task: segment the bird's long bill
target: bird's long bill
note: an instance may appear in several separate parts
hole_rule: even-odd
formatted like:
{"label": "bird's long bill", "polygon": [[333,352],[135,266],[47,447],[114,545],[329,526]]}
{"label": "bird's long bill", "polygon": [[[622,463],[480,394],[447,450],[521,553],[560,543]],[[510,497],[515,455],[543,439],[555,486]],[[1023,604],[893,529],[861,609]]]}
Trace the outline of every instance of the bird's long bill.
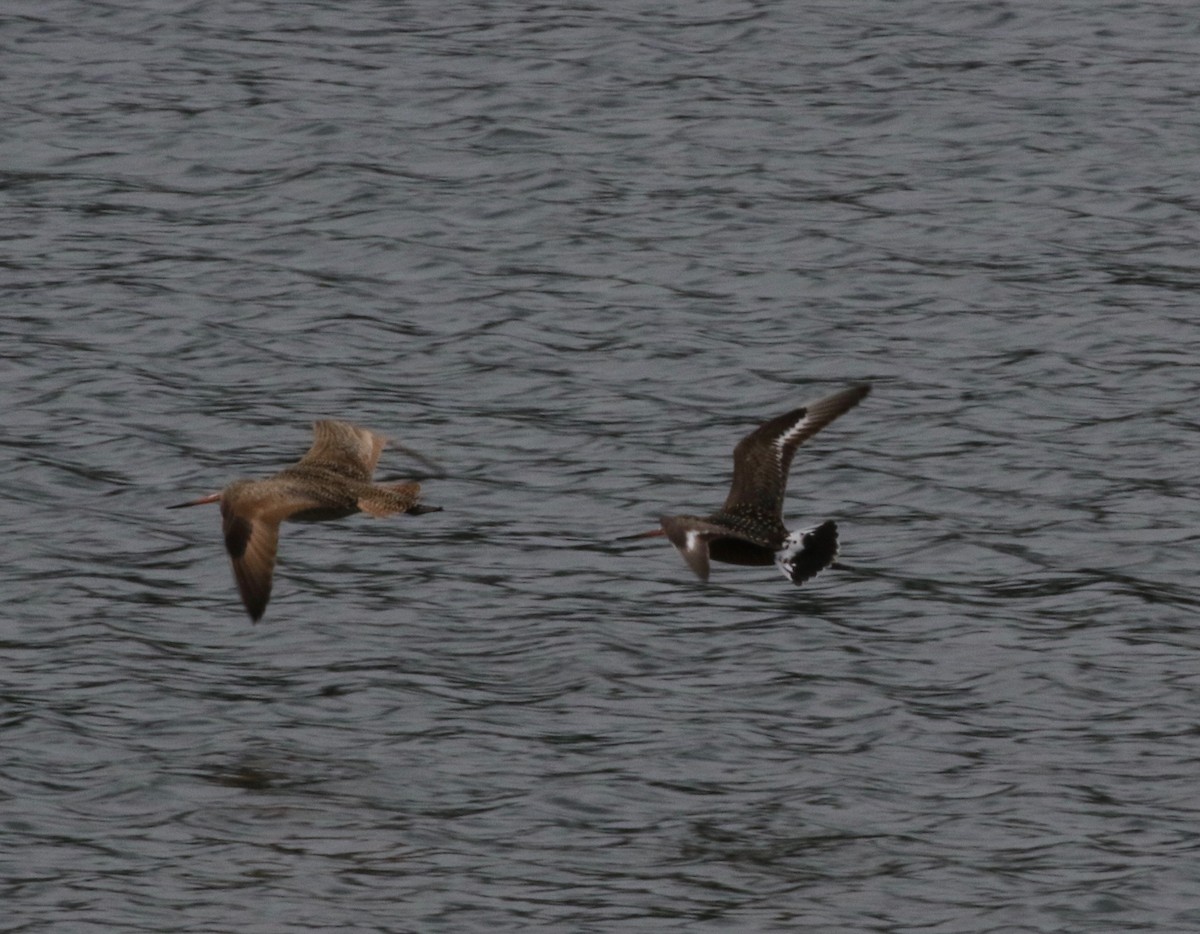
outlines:
{"label": "bird's long bill", "polygon": [[175,509],[218,502],[222,494],[218,492],[197,499],[175,504],[165,508]]}
{"label": "bird's long bill", "polygon": [[621,541],[643,539],[648,538],[666,536],[665,529],[660,528],[645,532],[624,536],[619,536],[616,540]]}

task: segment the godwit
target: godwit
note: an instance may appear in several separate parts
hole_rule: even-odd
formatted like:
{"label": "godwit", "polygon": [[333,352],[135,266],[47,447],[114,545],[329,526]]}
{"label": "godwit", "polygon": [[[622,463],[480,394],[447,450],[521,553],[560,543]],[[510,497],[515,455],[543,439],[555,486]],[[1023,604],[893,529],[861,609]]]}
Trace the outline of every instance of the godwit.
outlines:
{"label": "godwit", "polygon": [[870,386],[863,383],[767,421],[740,441],[734,451],[734,468],[731,489],[721,510],[706,517],[687,515],[662,517],[661,528],[634,537],[667,536],[701,580],[708,580],[710,560],[734,564],[760,566],[776,564],[787,578],[800,585],[831,564],[838,555],[837,525],[830,519],[812,528],[789,533],[782,521],[782,507],[789,470],[795,450],[801,443],[860,402],[870,392]]}
{"label": "godwit", "polygon": [[167,508],[178,508],[220,502],[223,534],[242,600],[253,622],[260,620],[269,600],[281,521],[317,521],[338,519],[361,511],[377,518],[397,513],[419,514],[441,509],[419,505],[420,483],[412,482],[378,485],[371,480],[386,438],[345,422],[324,420],[314,423],[314,444],[298,463],[262,480],[236,479],[221,491]]}

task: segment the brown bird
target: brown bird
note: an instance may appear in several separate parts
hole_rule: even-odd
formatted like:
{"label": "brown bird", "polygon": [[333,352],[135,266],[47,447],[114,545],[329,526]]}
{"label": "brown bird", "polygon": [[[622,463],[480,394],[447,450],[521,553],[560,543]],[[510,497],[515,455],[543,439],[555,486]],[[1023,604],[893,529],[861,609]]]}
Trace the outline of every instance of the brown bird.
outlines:
{"label": "brown bird", "polygon": [[788,475],[795,450],[801,443],[860,402],[870,392],[870,386],[863,383],[767,421],[740,441],[734,450],[734,468],[731,489],[721,510],[706,517],[687,515],[662,517],[661,528],[634,537],[667,536],[701,580],[708,580],[710,560],[740,565],[763,566],[775,563],[788,579],[799,585],[830,565],[838,555],[837,525],[830,519],[812,528],[789,533],[782,521],[782,508]]}
{"label": "brown bird", "polygon": [[398,513],[418,514],[441,509],[419,505],[420,484],[416,481],[378,485],[371,478],[387,438],[345,422],[326,420],[314,422],[314,443],[299,462],[265,479],[237,479],[219,492],[167,508],[178,508],[220,502],[223,534],[241,597],[252,621],[259,621],[270,598],[281,521],[318,521],[339,519],[361,511],[377,518]]}

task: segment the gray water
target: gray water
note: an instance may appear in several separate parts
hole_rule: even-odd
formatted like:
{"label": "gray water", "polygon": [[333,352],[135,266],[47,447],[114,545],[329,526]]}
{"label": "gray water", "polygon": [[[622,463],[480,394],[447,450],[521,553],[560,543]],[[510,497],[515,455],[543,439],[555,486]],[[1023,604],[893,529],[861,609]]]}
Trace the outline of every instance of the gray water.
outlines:
{"label": "gray water", "polygon": [[[6,931],[716,931],[923,932],[1194,931],[1200,929],[1200,587],[1196,584],[1200,30],[1187,3],[681,2],[586,4],[108,2],[11,3],[0,17],[0,432],[0,592],[0,929]],[[384,451],[383,477],[424,476],[430,515],[285,527],[273,601],[256,627],[239,606],[213,508],[167,513],[164,506],[294,461],[318,417],[343,417],[383,432],[445,466],[440,479],[398,450]],[[792,528],[833,516],[842,528],[843,565],[796,589],[771,568],[717,567],[704,586],[664,541],[620,541],[671,512],[708,512],[724,499],[733,443],[765,418],[862,379],[875,393],[799,451],[786,506]]]}

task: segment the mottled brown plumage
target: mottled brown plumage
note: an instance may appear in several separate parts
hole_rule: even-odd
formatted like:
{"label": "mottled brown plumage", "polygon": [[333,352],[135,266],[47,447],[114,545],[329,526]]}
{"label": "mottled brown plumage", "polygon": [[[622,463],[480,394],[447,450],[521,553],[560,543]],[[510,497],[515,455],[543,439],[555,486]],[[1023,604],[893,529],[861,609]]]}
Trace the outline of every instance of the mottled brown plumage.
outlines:
{"label": "mottled brown plumage", "polygon": [[270,598],[280,525],[284,521],[321,521],[341,518],[361,511],[377,518],[398,513],[420,514],[440,508],[419,506],[420,484],[416,482],[378,485],[371,481],[386,438],[345,422],[326,420],[314,423],[314,443],[298,463],[262,480],[236,479],[220,492],[168,508],[176,508],[214,502],[220,502],[223,535],[243,604],[254,622],[261,618]]}
{"label": "mottled brown plumage", "polygon": [[783,522],[782,509],[789,471],[797,446],[857,404],[870,392],[870,385],[858,385],[771,419],[744,437],[734,449],[734,470],[730,491],[721,510],[708,516],[685,515],[662,517],[660,530],[642,534],[642,538],[665,534],[701,580],[708,580],[710,560],[734,564],[757,566],[775,564],[795,583],[802,583],[832,563],[838,552],[836,524],[829,520],[813,528],[789,534]]}

